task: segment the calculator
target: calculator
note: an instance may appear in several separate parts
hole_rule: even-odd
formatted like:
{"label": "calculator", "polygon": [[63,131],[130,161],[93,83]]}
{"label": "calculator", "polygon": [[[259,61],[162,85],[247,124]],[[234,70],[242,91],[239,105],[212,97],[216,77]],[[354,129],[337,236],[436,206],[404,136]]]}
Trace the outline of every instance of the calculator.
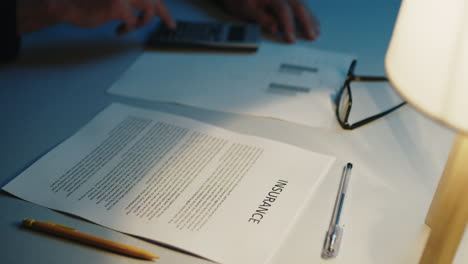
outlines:
{"label": "calculator", "polygon": [[212,22],[199,22],[177,21],[177,26],[175,30],[169,29],[164,23],[160,23],[154,31],[150,35],[148,42],[148,48],[191,48],[240,50],[249,51],[256,51],[259,46],[261,35],[261,30],[259,26],[255,24],[240,23],[236,24]]}

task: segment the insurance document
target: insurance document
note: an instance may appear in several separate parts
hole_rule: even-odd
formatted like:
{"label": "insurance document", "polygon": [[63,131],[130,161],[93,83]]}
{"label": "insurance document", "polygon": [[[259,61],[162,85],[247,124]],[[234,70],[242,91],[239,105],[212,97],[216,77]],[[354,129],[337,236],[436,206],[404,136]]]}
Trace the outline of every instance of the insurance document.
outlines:
{"label": "insurance document", "polygon": [[333,97],[344,81],[348,67],[354,57],[348,55],[303,47],[296,45],[279,44],[264,42],[256,53],[240,54],[218,53],[182,53],[145,51],[108,90],[112,94],[154,101],[176,103],[214,110],[282,120],[312,127],[329,127],[335,124]]}
{"label": "insurance document", "polygon": [[335,158],[289,145],[257,137],[239,134],[208,124],[178,116],[116,104],[112,104],[71,137],[56,147],[3,187],[5,191],[28,201],[50,208],[79,216],[104,226],[126,233],[142,237],[184,250],[219,263],[231,264],[248,263],[255,264],[266,263],[281,246],[282,242],[321,180],[327,173]]}

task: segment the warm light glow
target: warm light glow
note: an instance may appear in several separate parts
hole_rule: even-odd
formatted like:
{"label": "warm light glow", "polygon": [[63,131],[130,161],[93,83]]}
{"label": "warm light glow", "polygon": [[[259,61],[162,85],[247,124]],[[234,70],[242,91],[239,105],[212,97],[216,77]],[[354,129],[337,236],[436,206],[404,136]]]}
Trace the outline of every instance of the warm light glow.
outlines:
{"label": "warm light glow", "polygon": [[468,2],[464,0],[403,0],[386,58],[386,66],[387,74],[392,84],[401,95],[411,104],[426,114],[452,127],[462,131],[468,134]]}

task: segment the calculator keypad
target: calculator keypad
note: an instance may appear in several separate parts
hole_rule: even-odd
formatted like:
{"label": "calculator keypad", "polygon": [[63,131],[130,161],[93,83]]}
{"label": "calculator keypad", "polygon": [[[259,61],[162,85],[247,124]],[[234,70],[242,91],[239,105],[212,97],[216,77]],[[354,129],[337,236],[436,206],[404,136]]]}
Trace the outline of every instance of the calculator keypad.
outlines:
{"label": "calculator keypad", "polygon": [[178,22],[175,30],[172,30],[162,24],[160,26],[155,32],[152,37],[152,41],[163,42],[186,42],[209,41],[218,41],[221,39],[221,35],[223,28],[223,24],[209,23],[180,22]]}

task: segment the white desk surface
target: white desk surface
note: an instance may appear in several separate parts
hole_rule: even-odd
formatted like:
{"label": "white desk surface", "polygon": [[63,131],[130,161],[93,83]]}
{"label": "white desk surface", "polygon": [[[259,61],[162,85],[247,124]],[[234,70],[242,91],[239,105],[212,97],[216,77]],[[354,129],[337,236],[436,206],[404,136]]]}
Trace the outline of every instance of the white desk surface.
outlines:
{"label": "white desk surface", "polygon": [[[315,151],[331,154],[343,161],[352,161],[355,166],[342,218],[345,230],[341,253],[337,259],[325,261],[320,258],[321,245],[330,216],[338,184],[340,168],[324,181],[273,262],[278,263],[417,264],[427,235],[424,219],[437,183],[446,161],[454,133],[424,117],[409,106],[405,106],[393,115],[353,131],[344,131],[337,126],[330,129],[309,128],[278,121],[260,119],[167,104],[154,104],[112,96],[106,93],[107,88],[135,59],[142,50],[143,41],[154,24],[123,37],[114,36],[113,24],[94,29],[78,29],[63,25],[25,36],[20,60],[16,63],[0,67],[0,109],[2,124],[0,131],[0,183],[6,183],[36,159],[75,132],[106,106],[115,101],[129,103],[200,120],[239,132],[256,135],[285,142]],[[0,263],[137,263],[142,261],[18,228],[21,219],[28,217],[70,225],[82,231],[148,249],[162,256],[156,263],[210,263],[207,261],[109,230],[103,227],[20,200],[0,191]],[[364,0],[346,1],[312,0],[308,2],[321,22],[322,34],[317,42],[298,41],[297,45],[348,53],[358,56],[357,74],[384,74],[384,57],[399,6],[400,0]],[[167,4],[177,19],[226,19],[220,12],[202,1],[166,0]],[[467,263],[468,256],[460,254],[455,263]]]}

